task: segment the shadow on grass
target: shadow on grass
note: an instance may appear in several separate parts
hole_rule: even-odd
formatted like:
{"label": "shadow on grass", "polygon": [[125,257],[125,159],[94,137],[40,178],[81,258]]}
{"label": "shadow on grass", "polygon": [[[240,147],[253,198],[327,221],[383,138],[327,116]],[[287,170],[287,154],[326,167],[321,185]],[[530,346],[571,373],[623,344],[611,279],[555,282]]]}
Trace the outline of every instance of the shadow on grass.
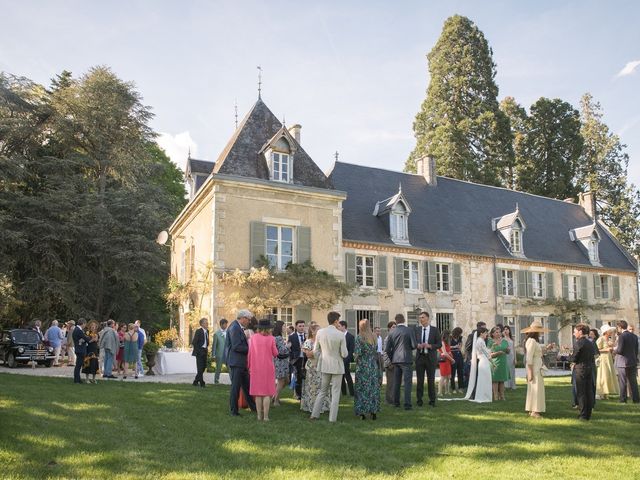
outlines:
{"label": "shadow on grass", "polygon": [[207,475],[214,477],[253,477],[264,473],[293,475],[298,471],[315,478],[396,476],[416,468],[433,469],[448,461],[493,464],[527,462],[572,457],[578,463],[594,456],[593,445],[617,445],[622,437],[632,453],[639,445],[636,430],[640,420],[640,409],[634,405],[620,405],[614,401],[598,402],[593,421],[587,424],[577,422],[575,410],[570,409],[570,388],[567,379],[550,379],[547,383],[547,418],[540,420],[529,419],[523,410],[526,389],[521,386],[504,402],[477,405],[469,402],[439,402],[436,408],[422,407],[409,412],[384,406],[377,421],[364,421],[353,415],[351,399],[342,399],[338,424],[329,424],[325,416],[312,424],[293,399],[285,399],[281,407],[272,409],[270,423],[257,422],[254,414],[246,413],[238,419],[228,416],[228,386],[201,389],[180,385],[104,382],[97,385],[74,385],[67,380],[0,374],[0,463],[5,465],[4,472],[21,478],[70,477],[103,478],[118,475],[140,478],[158,478],[171,473],[176,477]]}

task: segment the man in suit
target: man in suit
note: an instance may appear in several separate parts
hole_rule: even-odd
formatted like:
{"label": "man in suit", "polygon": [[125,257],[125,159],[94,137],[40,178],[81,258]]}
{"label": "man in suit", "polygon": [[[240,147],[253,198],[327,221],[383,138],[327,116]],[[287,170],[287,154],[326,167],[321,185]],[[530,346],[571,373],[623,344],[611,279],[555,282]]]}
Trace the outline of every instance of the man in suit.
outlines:
{"label": "man in suit", "polygon": [[416,391],[417,395],[417,405],[422,407],[423,403],[424,380],[426,372],[428,385],[429,405],[435,407],[436,398],[435,377],[435,371],[438,365],[437,352],[442,346],[441,335],[437,327],[430,325],[430,316],[428,312],[424,311],[419,316],[420,325],[415,327],[415,339],[417,346],[417,350],[415,363],[416,367],[417,385]]}
{"label": "man in suit", "polygon": [[620,390],[620,403],[626,403],[628,398],[627,385],[629,388],[633,403],[640,403],[640,397],[638,389],[637,376],[638,339],[635,334],[628,331],[628,325],[625,320],[621,320],[616,323],[618,335],[618,341],[615,350],[615,359],[614,364],[617,370]]}
{"label": "man in suit", "polygon": [[577,402],[579,413],[578,418],[582,420],[590,420],[592,411],[594,399],[592,373],[595,362],[595,345],[588,339],[589,327],[584,324],[577,324],[574,329],[575,343],[571,361],[574,365],[573,370],[575,377],[575,383]]}
{"label": "man in suit", "polygon": [[348,330],[348,325],[346,321],[340,319],[338,326],[338,328],[345,336],[346,343],[348,352],[348,356],[344,360],[344,368],[345,370],[341,384],[341,391],[342,395],[346,395],[348,387],[349,395],[353,397],[354,395],[353,379],[350,372],[350,363],[354,361],[353,355],[355,348],[355,337]]}
{"label": "man in suit", "polygon": [[249,393],[249,373],[247,367],[248,343],[244,330],[248,325],[253,315],[247,310],[240,310],[237,315],[237,320],[233,322],[228,329],[225,347],[225,355],[227,366],[229,367],[231,380],[230,403],[230,412],[232,416],[240,416],[238,409],[238,400],[241,388],[252,411],[256,411],[256,405]]}
{"label": "man in suit", "polygon": [[91,339],[85,334],[84,329],[86,322],[85,318],[79,318],[77,323],[72,333],[72,335],[76,357],[74,371],[74,384],[83,384],[80,373],[84,363],[84,358],[87,351],[87,344]]}
{"label": "man in suit", "polygon": [[324,401],[331,386],[331,400],[329,418],[329,422],[336,422],[338,413],[341,390],[341,382],[344,372],[344,360],[348,355],[345,336],[337,327],[341,315],[336,312],[329,312],[328,317],[329,326],[319,330],[316,335],[313,353],[319,360],[317,368],[321,375],[321,384],[320,391],[316,398],[310,419],[315,420],[319,418]]}
{"label": "man in suit", "polygon": [[301,399],[302,391],[302,384],[305,373],[306,357],[302,351],[302,347],[306,339],[305,334],[305,322],[302,320],[297,320],[295,324],[295,332],[289,335],[288,340],[290,347],[290,364],[295,370],[296,381],[295,384],[295,393],[297,401]]}
{"label": "man in suit", "polygon": [[192,340],[192,356],[196,357],[197,373],[193,382],[193,386],[199,386],[203,388],[205,387],[203,376],[207,363],[209,341],[208,322],[207,318],[201,318],[199,322],[200,328],[197,329]]}
{"label": "man in suit", "polygon": [[413,358],[412,354],[417,345],[414,333],[406,326],[403,314],[396,314],[395,321],[398,326],[389,333],[385,351],[394,366],[394,407],[400,407],[400,386],[402,381],[404,381],[404,408],[411,411],[411,395],[413,371],[412,370]]}
{"label": "man in suit", "polygon": [[214,384],[219,384],[219,380],[223,362],[226,337],[227,333],[226,328],[227,330],[228,321],[224,318],[219,321],[219,329],[215,332],[212,344],[212,355],[214,358],[216,365],[216,369],[214,379]]}

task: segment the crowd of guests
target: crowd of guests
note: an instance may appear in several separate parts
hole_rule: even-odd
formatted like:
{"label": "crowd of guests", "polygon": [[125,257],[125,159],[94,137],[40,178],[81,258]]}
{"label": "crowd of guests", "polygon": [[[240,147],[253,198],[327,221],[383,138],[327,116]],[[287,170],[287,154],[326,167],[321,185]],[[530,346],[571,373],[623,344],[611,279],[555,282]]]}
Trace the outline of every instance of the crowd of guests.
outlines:
{"label": "crowd of guests", "polygon": [[[418,407],[426,403],[435,408],[437,399],[474,401],[480,403],[505,400],[506,390],[515,389],[516,345],[510,326],[496,325],[490,329],[481,321],[465,340],[461,328],[441,332],[431,323],[429,312],[421,312],[417,326],[408,326],[403,315],[399,314],[387,325],[388,335],[383,339],[378,328],[373,329],[368,319],[360,319],[356,335],[351,334],[337,312],[330,312],[327,317],[328,326],[323,328],[314,322],[298,321],[286,331],[283,321],[258,320],[247,310],[240,310],[232,323],[222,320],[211,349],[216,363],[215,383],[219,382],[220,368],[223,362],[228,366],[231,382],[229,405],[231,415],[239,417],[242,406],[257,412],[257,420],[268,421],[270,408],[280,405],[281,392],[289,385],[294,391],[301,410],[308,413],[311,421],[328,411],[330,422],[336,422],[341,394],[353,396],[353,412],[364,420],[378,418],[383,375],[386,379],[385,401],[392,406],[412,409],[413,379],[414,369],[416,376],[415,397]],[[626,388],[634,402],[638,402],[635,359],[638,355],[638,338],[627,330],[626,322],[620,321],[616,337],[612,326],[602,327],[600,334],[581,323],[574,328],[573,368],[574,402],[581,419],[589,420],[595,399],[617,394],[625,388],[620,401],[626,401]],[[541,345],[540,336],[548,332],[538,319],[525,329],[524,358],[527,390],[525,409],[532,418],[540,418],[546,410],[543,360],[545,351],[555,348],[555,344]],[[194,356],[201,356],[194,385],[204,386],[203,373],[206,367],[206,353],[209,346],[207,319],[201,319],[201,332],[194,335]],[[349,366],[355,361],[355,381]],[[465,393],[465,397],[453,397],[454,393]],[[441,373],[436,386],[436,369]]]}
{"label": "crowd of guests", "polygon": [[[83,317],[76,320],[70,320],[61,326],[59,320],[52,320],[46,331],[42,332],[42,324],[40,320],[35,320],[31,328],[38,332],[43,342],[54,349],[53,367],[63,367],[66,357],[66,365],[74,368],[74,383],[96,383],[96,376],[101,374],[103,378],[109,379],[121,378],[125,380],[129,374],[136,379],[144,375],[142,360],[142,349],[147,340],[147,335],[139,320],[129,324],[123,323],[117,324],[113,319],[100,323],[95,320],[86,321]],[[85,375],[84,381],[81,374]]]}

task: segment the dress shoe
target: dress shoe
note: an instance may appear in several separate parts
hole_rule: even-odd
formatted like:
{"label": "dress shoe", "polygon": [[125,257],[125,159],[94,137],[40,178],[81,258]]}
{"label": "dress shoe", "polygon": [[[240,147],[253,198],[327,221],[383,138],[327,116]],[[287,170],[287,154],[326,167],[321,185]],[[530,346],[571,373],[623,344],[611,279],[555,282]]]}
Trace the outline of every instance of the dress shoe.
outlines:
{"label": "dress shoe", "polygon": [[238,417],[243,416],[238,412],[231,412],[230,415],[236,417]]}
{"label": "dress shoe", "polygon": [[429,406],[433,407],[437,407],[436,406],[435,402],[429,402]]}
{"label": "dress shoe", "polygon": [[377,418],[377,415],[374,413],[371,414],[371,419],[374,420],[378,419]]}
{"label": "dress shoe", "polygon": [[423,401],[419,400],[421,401],[418,401],[416,402],[417,406],[421,407],[422,405],[423,407]]}
{"label": "dress shoe", "polygon": [[192,384],[192,386],[198,386],[199,384],[197,381],[193,381]]}
{"label": "dress shoe", "polygon": [[406,406],[405,405],[404,410],[412,410],[412,407],[410,406]]}

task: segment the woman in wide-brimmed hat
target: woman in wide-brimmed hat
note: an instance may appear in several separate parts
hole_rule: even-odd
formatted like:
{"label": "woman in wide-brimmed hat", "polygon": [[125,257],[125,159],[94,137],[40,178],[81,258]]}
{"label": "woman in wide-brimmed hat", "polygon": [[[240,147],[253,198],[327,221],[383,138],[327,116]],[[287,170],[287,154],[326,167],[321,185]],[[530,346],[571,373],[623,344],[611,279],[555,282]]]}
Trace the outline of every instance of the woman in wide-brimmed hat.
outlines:
{"label": "woman in wide-brimmed hat", "polygon": [[596,342],[600,354],[598,364],[596,382],[596,398],[602,398],[606,399],[608,395],[619,395],[619,389],[617,376],[612,353],[614,345],[613,336],[615,333],[616,328],[608,324],[603,324],[600,330],[600,336]]}
{"label": "woman in wide-brimmed hat", "polygon": [[[539,343],[539,334],[549,332],[543,326],[541,321],[537,319],[531,323],[529,327],[522,329],[522,333],[526,333],[525,352],[525,363],[527,378],[527,392],[525,409],[532,418],[540,418],[546,410],[544,380],[542,372],[543,368],[543,349]],[[554,344],[549,344],[546,348],[552,348]]]}
{"label": "woman in wide-brimmed hat", "polygon": [[271,335],[272,325],[269,319],[262,319],[257,324],[257,329],[258,333],[253,335],[249,344],[249,348],[247,360],[247,364],[250,376],[250,387],[249,391],[250,395],[254,397],[256,404],[258,420],[268,421],[271,399],[276,393],[276,382],[274,360],[278,355],[278,351],[274,337]]}

